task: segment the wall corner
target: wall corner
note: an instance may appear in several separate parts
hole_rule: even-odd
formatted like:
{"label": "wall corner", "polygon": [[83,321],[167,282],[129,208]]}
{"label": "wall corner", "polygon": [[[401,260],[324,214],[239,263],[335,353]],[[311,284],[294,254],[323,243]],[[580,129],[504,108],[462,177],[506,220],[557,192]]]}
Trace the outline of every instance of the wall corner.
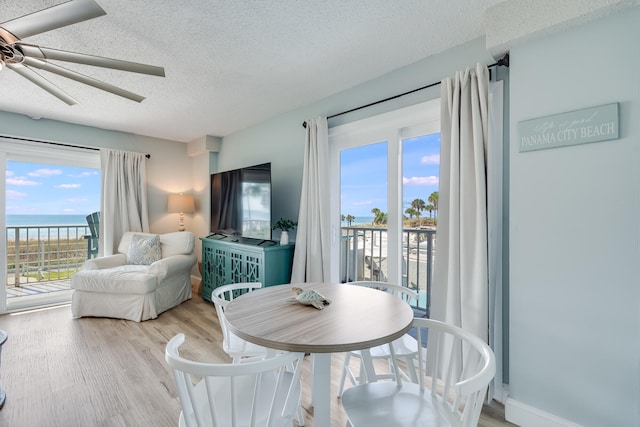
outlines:
{"label": "wall corner", "polygon": [[206,135],[194,140],[187,143],[187,156],[194,157],[200,155],[207,152],[220,152],[222,144],[222,138],[214,136]]}

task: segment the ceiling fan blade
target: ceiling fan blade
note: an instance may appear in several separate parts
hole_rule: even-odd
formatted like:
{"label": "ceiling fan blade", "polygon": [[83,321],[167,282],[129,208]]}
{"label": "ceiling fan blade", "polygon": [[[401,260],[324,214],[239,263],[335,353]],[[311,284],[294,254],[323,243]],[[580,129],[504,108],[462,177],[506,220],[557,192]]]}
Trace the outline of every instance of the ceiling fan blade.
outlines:
{"label": "ceiling fan blade", "polygon": [[12,34],[19,39],[25,38],[30,36],[80,22],[107,14],[94,0],[71,0],[64,3],[47,8],[0,24],[0,26]]}
{"label": "ceiling fan blade", "polygon": [[20,64],[5,63],[6,67],[16,72],[20,75],[58,98],[69,105],[74,105],[78,103],[76,100],[43,77],[34,71]]}
{"label": "ceiling fan blade", "polygon": [[137,102],[141,102],[146,98],[139,95],[107,83],[76,72],[35,58],[25,57],[23,63],[29,66],[51,72],[59,75],[97,88],[114,94]]}
{"label": "ceiling fan blade", "polygon": [[108,58],[43,47],[24,43],[16,43],[25,56],[46,60],[56,60],[119,70],[163,77],[165,77],[165,72],[163,67],[156,66]]}

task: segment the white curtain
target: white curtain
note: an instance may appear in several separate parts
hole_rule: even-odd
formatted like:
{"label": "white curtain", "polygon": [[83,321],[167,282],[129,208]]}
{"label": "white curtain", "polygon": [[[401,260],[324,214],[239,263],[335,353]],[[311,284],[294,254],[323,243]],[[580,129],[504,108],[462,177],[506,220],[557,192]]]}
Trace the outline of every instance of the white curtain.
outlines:
{"label": "white curtain", "polygon": [[475,70],[458,71],[454,78],[448,78],[442,81],[441,90],[441,158],[437,244],[432,291],[432,318],[459,326],[488,342],[488,300],[489,296],[488,277],[486,156],[488,137],[488,68],[479,64]]}
{"label": "white curtain", "polygon": [[146,178],[146,166],[145,155],[141,153],[128,152],[105,149],[100,149],[102,180],[102,190],[99,246],[101,255],[109,255],[116,252],[122,235],[127,231],[134,231],[149,232]]}
{"label": "white curtain", "polygon": [[329,175],[328,123],[325,117],[307,120],[303,176],[296,242],[293,264],[291,282],[295,283],[328,281],[330,276],[330,246]]}
{"label": "white curtain", "polygon": [[489,143],[487,153],[487,204],[488,226],[488,264],[489,286],[489,344],[493,350],[496,358],[496,373],[489,389],[489,398],[505,403],[506,397],[503,392],[503,356],[503,292],[503,266],[502,262],[503,252],[503,138],[503,81],[490,83],[489,90]]}

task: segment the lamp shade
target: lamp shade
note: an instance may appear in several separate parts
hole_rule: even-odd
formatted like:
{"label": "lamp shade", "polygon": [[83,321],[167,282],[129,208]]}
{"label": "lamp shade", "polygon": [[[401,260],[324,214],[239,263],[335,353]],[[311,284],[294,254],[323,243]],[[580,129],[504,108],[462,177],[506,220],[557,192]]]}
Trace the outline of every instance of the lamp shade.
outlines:
{"label": "lamp shade", "polygon": [[195,204],[193,195],[176,194],[168,195],[168,213],[193,213],[195,210]]}

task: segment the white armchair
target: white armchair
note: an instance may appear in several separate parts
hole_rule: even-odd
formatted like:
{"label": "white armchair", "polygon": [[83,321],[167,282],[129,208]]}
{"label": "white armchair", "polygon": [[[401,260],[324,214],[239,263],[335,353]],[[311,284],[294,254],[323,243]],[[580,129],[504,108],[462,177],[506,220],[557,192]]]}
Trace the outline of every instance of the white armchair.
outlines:
{"label": "white armchair", "polygon": [[83,317],[87,316],[119,318],[136,321],[142,321],[155,318],[161,313],[191,298],[192,294],[191,281],[191,270],[198,258],[193,254],[195,237],[191,232],[176,232],[157,235],[145,233],[125,232],[119,245],[117,254],[89,260],[83,266],[81,270],[72,276],[71,285],[73,292],[71,308],[73,317]]}

